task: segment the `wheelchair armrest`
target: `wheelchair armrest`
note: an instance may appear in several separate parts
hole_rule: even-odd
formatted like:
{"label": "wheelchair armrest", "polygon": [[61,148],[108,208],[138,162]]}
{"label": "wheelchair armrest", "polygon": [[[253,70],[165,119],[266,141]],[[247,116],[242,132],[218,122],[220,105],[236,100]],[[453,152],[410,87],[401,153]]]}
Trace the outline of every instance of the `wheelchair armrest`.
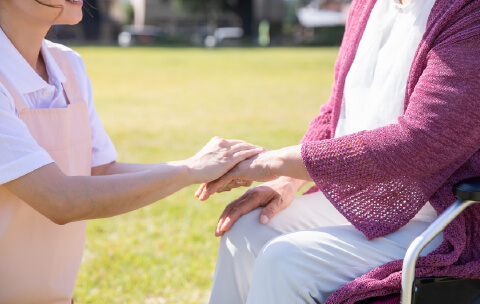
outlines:
{"label": "wheelchair armrest", "polygon": [[480,177],[475,177],[460,181],[454,187],[453,192],[458,199],[448,208],[419,236],[412,242],[407,251],[404,260],[402,270],[402,287],[401,304],[411,304],[411,300],[415,275],[415,268],[416,262],[420,253],[423,249],[428,244],[453,220],[464,210],[469,206],[476,203],[480,203]]}

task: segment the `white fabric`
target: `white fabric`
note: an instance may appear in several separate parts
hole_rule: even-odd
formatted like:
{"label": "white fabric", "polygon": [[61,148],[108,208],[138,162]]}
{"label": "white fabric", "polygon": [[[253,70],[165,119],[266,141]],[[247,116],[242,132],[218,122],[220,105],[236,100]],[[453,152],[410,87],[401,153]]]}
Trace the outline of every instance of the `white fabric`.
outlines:
{"label": "white fabric", "polygon": [[426,29],[427,20],[435,0],[425,0],[413,1],[406,5],[400,5],[398,0],[377,1],[372,11],[361,40],[354,60],[346,78],[344,93],[339,121],[335,133],[335,138],[365,130],[370,130],[398,122],[398,117],[404,115],[404,104],[406,84],[410,68],[418,45]]}
{"label": "white fabric", "polygon": [[[411,241],[423,231],[436,217],[434,209],[428,204],[405,226],[398,231],[387,236],[370,241],[350,224],[333,206],[321,192],[297,197],[291,206],[277,214],[267,225],[260,224],[258,218],[261,209],[257,209],[242,217],[235,223],[232,229],[223,236],[221,240],[211,295],[210,304],[239,304],[243,303],[264,304],[322,303],[333,292],[348,282],[389,261],[402,259]],[[444,236],[440,235],[422,251],[422,256],[432,251],[441,244]]]}
{"label": "white fabric", "polygon": [[[61,83],[66,81],[66,78],[50,54],[44,42],[41,50],[49,76],[49,83],[45,82],[31,67],[12,44],[0,28],[0,72],[23,98],[27,105],[31,108],[65,108],[67,104]],[[0,185],[15,179],[54,161],[35,141],[30,134],[25,124],[18,118],[12,97],[4,86],[0,83]],[[117,154],[114,145],[106,133],[96,111],[93,101],[92,87],[83,62],[80,55],[67,47],[63,47],[70,63],[75,72],[81,93],[89,108],[90,122],[92,133],[92,167],[106,164],[116,160]]]}

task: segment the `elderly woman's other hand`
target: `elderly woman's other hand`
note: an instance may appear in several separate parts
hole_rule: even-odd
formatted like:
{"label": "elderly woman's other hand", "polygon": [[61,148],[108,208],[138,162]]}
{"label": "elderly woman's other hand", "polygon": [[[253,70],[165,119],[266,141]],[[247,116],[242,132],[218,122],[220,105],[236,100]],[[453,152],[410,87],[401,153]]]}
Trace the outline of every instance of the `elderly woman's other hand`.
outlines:
{"label": "elderly woman's other hand", "polygon": [[235,222],[243,215],[259,207],[264,207],[259,216],[259,221],[263,224],[267,223],[280,211],[288,207],[294,199],[298,190],[309,182],[288,177],[280,177],[280,178],[250,189],[237,199],[231,202],[225,209],[221,215],[218,222],[215,233],[216,236],[221,236],[232,227]]}

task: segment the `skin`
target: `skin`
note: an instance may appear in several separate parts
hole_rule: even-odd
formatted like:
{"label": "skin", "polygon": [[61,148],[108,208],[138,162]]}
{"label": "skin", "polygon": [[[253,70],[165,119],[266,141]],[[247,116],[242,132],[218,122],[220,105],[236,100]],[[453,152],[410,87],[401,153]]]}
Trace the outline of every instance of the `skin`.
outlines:
{"label": "skin", "polygon": [[226,174],[218,179],[211,182],[202,184],[197,191],[195,195],[201,200],[206,200],[212,195],[217,192],[229,191],[230,189],[257,181],[266,182],[260,186],[250,189],[240,197],[229,204],[225,209],[221,215],[216,228],[215,235],[220,236],[230,229],[237,220],[243,215],[259,207],[264,207],[259,216],[259,221],[263,224],[267,224],[276,214],[290,205],[301,188],[312,181],[303,163],[301,156],[301,146],[300,145],[267,152],[252,157],[239,163]]}
{"label": "skin", "polygon": [[81,5],[76,5],[64,0],[43,0],[45,4],[61,7],[54,8],[42,5],[33,0],[0,0],[0,26],[12,43],[37,73],[46,80],[48,79],[46,68],[39,50],[43,40],[52,25],[57,24],[75,24],[81,21],[83,15]]}
{"label": "skin", "polygon": [[[66,176],[55,163],[49,164],[19,178],[3,185],[10,191],[53,222],[61,225],[76,221],[109,217],[125,213],[143,207],[159,200],[187,186],[217,179],[231,169],[239,162],[264,151],[264,149],[238,140],[227,140],[215,137],[192,158],[175,162],[152,164],[131,164],[114,162],[98,167],[92,168],[92,176]],[[82,2],[73,3],[63,0],[44,0],[44,3],[55,7],[44,6],[32,0],[0,0],[0,26],[12,43],[34,70],[47,82],[48,76],[40,50],[43,39],[53,24],[77,24],[82,18]]]}

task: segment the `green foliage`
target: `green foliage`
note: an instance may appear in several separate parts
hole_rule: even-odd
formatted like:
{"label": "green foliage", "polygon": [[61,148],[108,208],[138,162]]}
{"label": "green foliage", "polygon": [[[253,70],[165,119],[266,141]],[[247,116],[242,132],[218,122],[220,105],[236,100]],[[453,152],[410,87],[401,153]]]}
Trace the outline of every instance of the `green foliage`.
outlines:
{"label": "green foliage", "polygon": [[[150,163],[188,158],[213,136],[243,139],[273,149],[298,143],[312,118],[318,113],[318,107],[329,97],[334,62],[338,49],[220,49],[216,50],[143,48],[75,48],[83,57],[93,84],[96,107],[107,131],[116,145],[120,161]],[[126,215],[89,222],[86,249],[75,292],[75,303],[147,303],[152,304],[207,303],[216,259],[218,240],[213,234],[218,217],[226,204],[241,194],[244,189],[213,196],[208,202],[200,202],[192,196],[197,187],[191,186],[153,205]]]}
{"label": "green foliage", "polygon": [[217,10],[223,7],[224,0],[200,0],[202,1],[196,0],[174,0],[177,4],[180,7],[189,11],[194,12],[207,12],[213,10]]}
{"label": "green foliage", "polygon": [[123,12],[122,20],[122,24],[124,25],[128,25],[133,24],[134,18],[134,10],[132,4],[129,2],[127,2],[122,5],[122,14]]}

